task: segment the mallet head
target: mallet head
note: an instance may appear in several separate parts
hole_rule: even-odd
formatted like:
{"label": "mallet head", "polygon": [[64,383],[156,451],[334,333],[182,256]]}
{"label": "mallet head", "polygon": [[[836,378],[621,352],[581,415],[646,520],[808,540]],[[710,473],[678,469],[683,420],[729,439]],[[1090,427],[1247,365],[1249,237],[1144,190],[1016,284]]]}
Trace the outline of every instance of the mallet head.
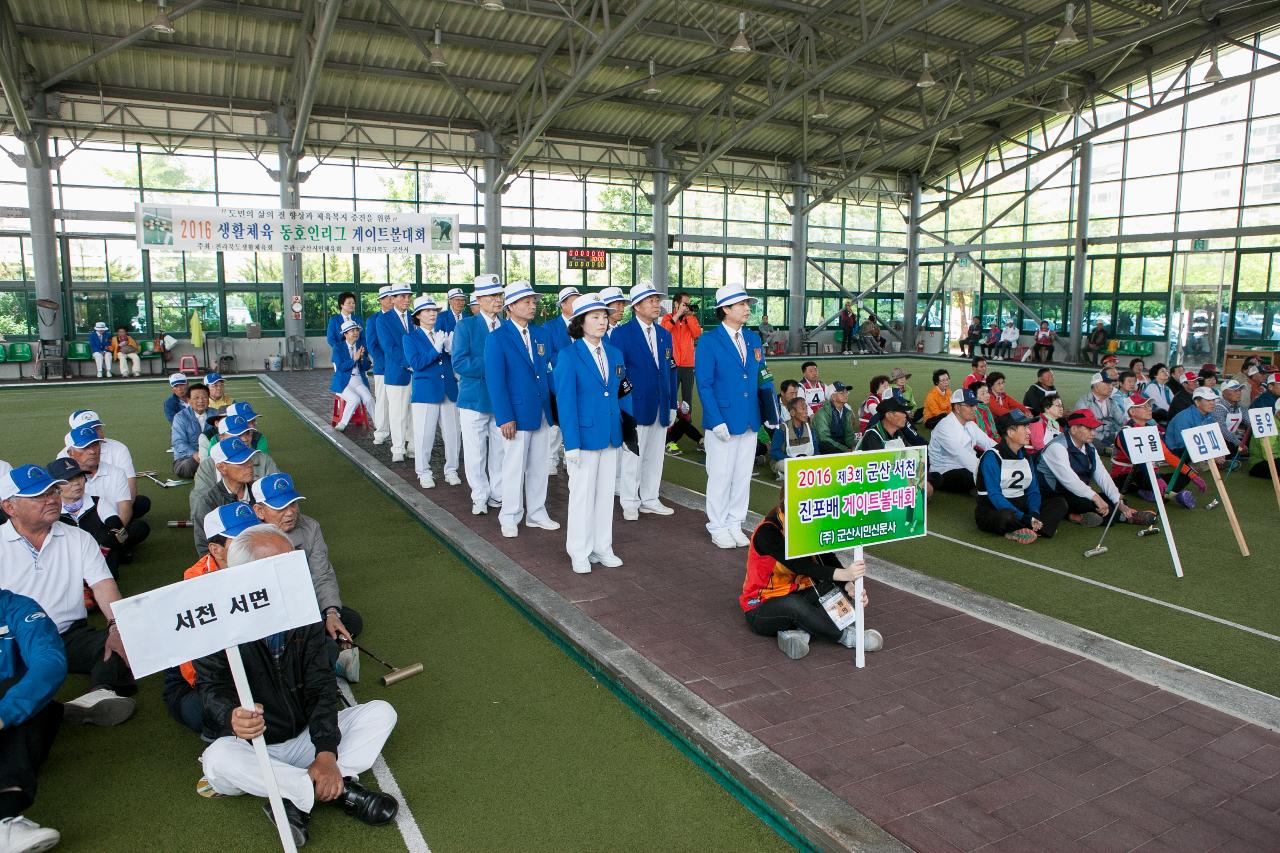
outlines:
{"label": "mallet head", "polygon": [[422,673],[425,667],[420,663],[415,663],[405,667],[394,669],[389,673],[380,679],[382,685],[388,687],[398,682]]}

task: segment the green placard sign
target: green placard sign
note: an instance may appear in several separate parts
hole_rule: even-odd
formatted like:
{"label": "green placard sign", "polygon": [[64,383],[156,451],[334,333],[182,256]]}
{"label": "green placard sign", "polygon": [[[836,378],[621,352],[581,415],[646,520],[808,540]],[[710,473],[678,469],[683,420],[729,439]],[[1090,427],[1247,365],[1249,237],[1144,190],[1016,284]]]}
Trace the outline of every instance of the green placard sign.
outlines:
{"label": "green placard sign", "polygon": [[785,474],[786,557],[790,559],[848,548],[921,537],[927,533],[925,484],[927,455],[925,446],[787,459]]}
{"label": "green placard sign", "polygon": [[1208,240],[1204,238],[1197,238],[1192,240],[1192,251],[1199,252],[1208,251]]}

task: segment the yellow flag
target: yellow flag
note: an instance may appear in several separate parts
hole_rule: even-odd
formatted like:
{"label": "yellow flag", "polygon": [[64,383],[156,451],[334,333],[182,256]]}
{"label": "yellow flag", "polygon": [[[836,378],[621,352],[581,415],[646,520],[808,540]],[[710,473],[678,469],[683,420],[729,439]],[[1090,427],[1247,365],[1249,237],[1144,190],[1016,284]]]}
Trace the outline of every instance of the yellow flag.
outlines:
{"label": "yellow flag", "polygon": [[204,342],[204,335],[201,321],[197,310],[193,309],[189,326],[192,347],[201,348]]}

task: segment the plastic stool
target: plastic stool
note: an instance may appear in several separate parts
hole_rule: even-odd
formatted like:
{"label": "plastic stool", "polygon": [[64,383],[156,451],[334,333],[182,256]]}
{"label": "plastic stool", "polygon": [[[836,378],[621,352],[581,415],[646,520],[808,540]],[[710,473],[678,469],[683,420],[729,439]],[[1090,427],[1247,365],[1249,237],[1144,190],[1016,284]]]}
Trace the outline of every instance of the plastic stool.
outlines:
{"label": "plastic stool", "polygon": [[182,355],[179,360],[178,371],[186,375],[195,376],[199,374],[199,370],[197,361],[195,355]]}
{"label": "plastic stool", "polygon": [[[368,414],[365,406],[361,403],[353,414],[348,426],[369,426],[369,421]],[[339,422],[345,409],[346,402],[341,396],[335,394],[333,410],[331,422],[331,426],[336,426]]]}

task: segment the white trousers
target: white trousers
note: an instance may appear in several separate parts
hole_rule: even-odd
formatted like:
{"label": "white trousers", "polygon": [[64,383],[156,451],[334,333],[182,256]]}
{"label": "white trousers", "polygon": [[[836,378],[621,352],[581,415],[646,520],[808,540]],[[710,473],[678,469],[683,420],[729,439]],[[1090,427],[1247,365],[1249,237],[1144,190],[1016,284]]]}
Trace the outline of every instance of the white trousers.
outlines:
{"label": "white trousers", "polygon": [[634,510],[645,504],[653,505],[658,503],[663,469],[666,429],[657,420],[652,426],[637,425],[639,456],[624,447],[619,450],[621,474],[620,489],[620,502],[623,509]]}
{"label": "white trousers", "polygon": [[374,444],[382,444],[392,432],[388,426],[387,413],[387,385],[379,375],[374,373]]}
{"label": "white trousers", "polygon": [[98,376],[111,376],[111,354],[106,351],[92,353],[96,366],[96,371]]}
{"label": "white trousers", "polygon": [[506,443],[494,421],[492,414],[483,413],[470,409],[458,408],[463,452],[464,469],[473,504],[486,504],[491,501],[498,502],[502,499],[503,461]]}
{"label": "white trousers", "polygon": [[403,454],[411,435],[411,389],[409,385],[396,385],[388,384],[384,382],[384,392],[386,399],[388,424],[390,432],[390,445],[392,454]]}
{"label": "white trousers", "polygon": [[[341,740],[337,753],[337,762],[343,777],[355,777],[372,767],[396,723],[397,715],[393,707],[381,699],[337,711]],[[226,796],[237,796],[245,793],[261,797],[267,797],[267,790],[251,743],[238,737],[224,736],[211,743],[201,756],[204,775],[215,791]],[[268,746],[272,767],[283,798],[289,800],[301,811],[310,813],[314,805],[314,785],[306,770],[316,756],[308,729],[289,740]]]}
{"label": "white trousers", "polygon": [[445,460],[444,473],[457,473],[460,441],[456,404],[447,400],[439,404],[411,403],[415,454],[415,470],[419,478],[431,476],[430,461],[438,426],[441,433],[444,446]]}
{"label": "white trousers", "polygon": [[612,553],[613,487],[619,451],[616,447],[602,450],[581,451],[576,465],[565,461],[569,479],[568,516],[566,524],[566,551],[572,559],[586,559],[593,553],[604,555]]}
{"label": "white trousers", "polygon": [[544,520],[548,518],[545,506],[547,487],[550,428],[544,416],[541,426],[535,431],[517,430],[514,439],[504,440],[505,445],[502,466],[502,508],[498,518],[503,526],[517,526],[523,517],[533,520]]}
{"label": "white trousers", "polygon": [[563,438],[562,433],[558,425],[553,425],[549,427],[550,432],[549,437],[548,470],[552,471],[556,470],[562,457],[563,449]]}
{"label": "white trousers", "polygon": [[132,363],[132,373],[135,375],[140,375],[140,358],[138,354],[134,353],[127,354],[119,351],[117,358],[121,375],[125,376],[129,375],[128,365]]}
{"label": "white trousers", "polygon": [[339,396],[343,399],[345,405],[337,426],[345,428],[353,417],[358,406],[363,404],[368,412],[372,412],[375,406],[374,398],[366,384],[353,375],[349,379],[346,386]]}
{"label": "white trousers", "polygon": [[704,439],[707,476],[706,510],[708,521],[706,529],[713,535],[734,529],[741,530],[747,516],[751,477],[753,473],[756,436],[752,431],[731,437],[726,442],[717,437],[713,431],[707,430]]}

